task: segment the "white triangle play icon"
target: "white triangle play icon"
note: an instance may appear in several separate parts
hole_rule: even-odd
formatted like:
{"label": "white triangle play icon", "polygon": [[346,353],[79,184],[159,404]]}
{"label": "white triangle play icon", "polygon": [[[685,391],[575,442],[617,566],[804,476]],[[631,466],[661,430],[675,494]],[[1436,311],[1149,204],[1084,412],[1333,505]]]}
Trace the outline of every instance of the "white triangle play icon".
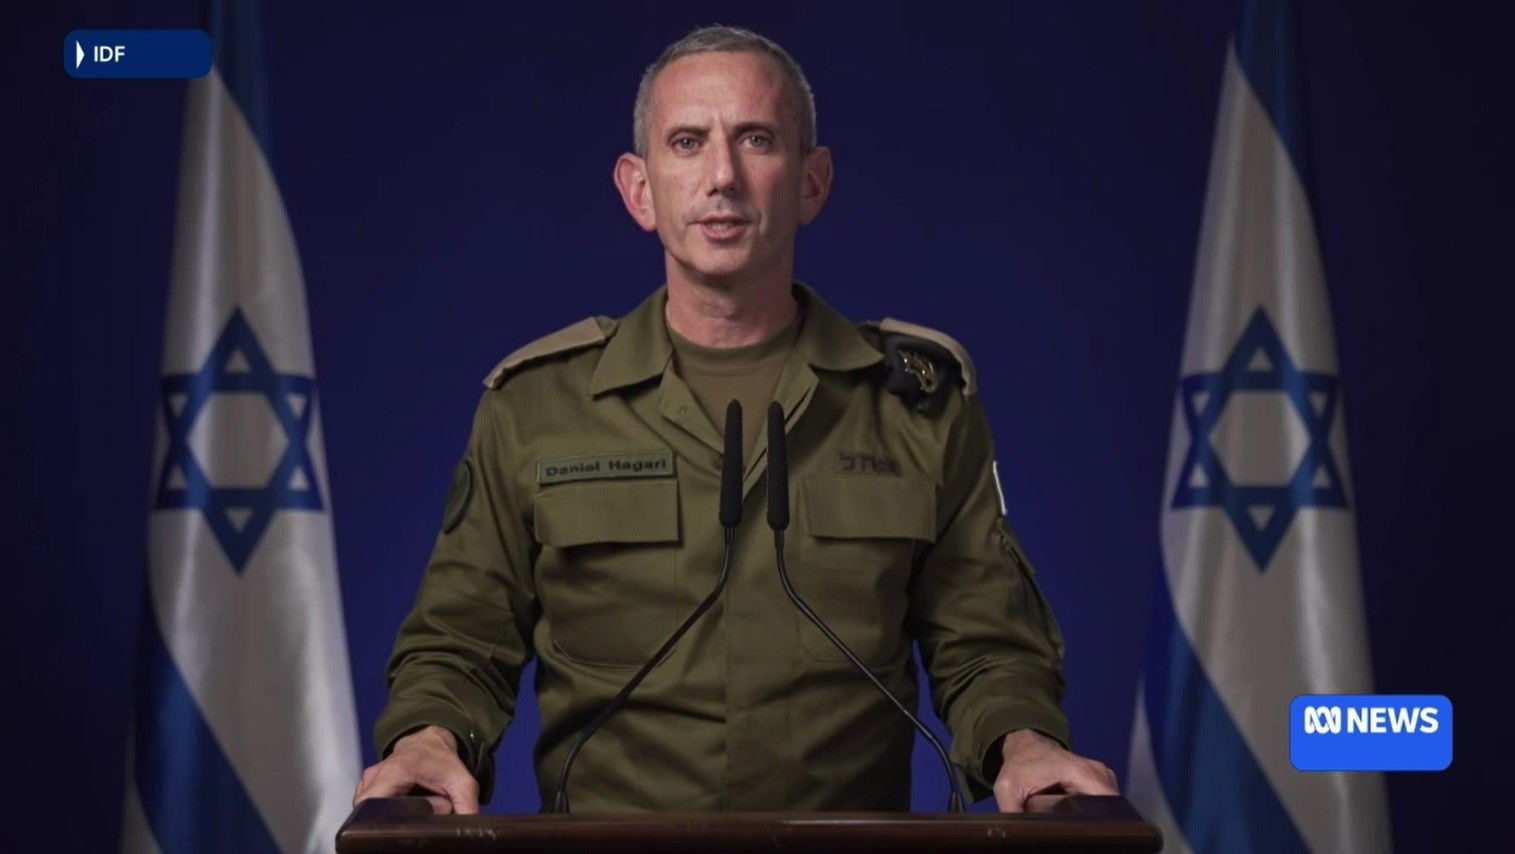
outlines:
{"label": "white triangle play icon", "polygon": [[175,416],[181,415],[187,400],[187,395],[183,393],[176,393],[169,395],[168,401],[171,410]]}
{"label": "white triangle play icon", "polygon": [[1262,349],[1257,349],[1247,365],[1247,370],[1257,372],[1270,372],[1273,366],[1266,354]]}
{"label": "white triangle play icon", "polygon": [[308,399],[305,395],[299,394],[290,394],[287,399],[296,418],[302,417]]}
{"label": "white triangle play icon", "polygon": [[1203,487],[1208,485],[1208,479],[1203,469],[1196,465],[1193,469],[1193,472],[1188,482],[1191,487]]}
{"label": "white triangle play icon", "polygon": [[171,489],[187,489],[187,482],[185,476],[181,467],[175,464],[169,471],[167,482],[167,487]]}
{"label": "white triangle play icon", "polygon": [[289,481],[289,488],[293,490],[297,490],[301,491],[308,490],[310,486],[308,478],[306,477],[302,468],[296,468]]}
{"label": "white triangle play icon", "polygon": [[226,512],[228,519],[239,532],[243,530],[253,514],[252,508],[229,508]]}
{"label": "white triangle play icon", "polygon": [[1317,488],[1330,488],[1333,484],[1332,480],[1325,466],[1321,465],[1317,469],[1312,481],[1312,487]]}
{"label": "white triangle play icon", "polygon": [[1200,391],[1193,394],[1191,398],[1193,403],[1194,410],[1197,414],[1204,412],[1205,406],[1209,398],[1209,392],[1205,391]]}

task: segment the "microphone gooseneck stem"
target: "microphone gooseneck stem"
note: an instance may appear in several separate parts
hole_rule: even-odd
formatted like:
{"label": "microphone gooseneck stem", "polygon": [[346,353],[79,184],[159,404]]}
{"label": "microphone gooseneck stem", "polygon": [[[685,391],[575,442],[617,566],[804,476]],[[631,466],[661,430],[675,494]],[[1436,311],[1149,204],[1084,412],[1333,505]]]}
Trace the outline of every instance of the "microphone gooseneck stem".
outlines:
{"label": "microphone gooseneck stem", "polygon": [[954,767],[941,743],[930,731],[871,671],[853,652],[813,611],[793,588],[787,570],[784,554],[784,529],[774,529],[774,535],[777,563],[780,581],[786,595],[796,607],[852,664],[887,699],[906,717],[928,742],[938,755],[946,769],[950,790],[948,812],[964,812],[966,801]]}
{"label": "microphone gooseneck stem", "polygon": [[553,812],[570,813],[567,784],[573,763],[587,741],[625,702],[646,677],[664,658],[695,622],[716,602],[728,580],[732,561],[735,532],[733,528],[725,528],[723,558],[720,574],[714,587],[708,595],[622,688],[612,700],[608,702],[583,730],[567,752],[557,784]]}
{"label": "microphone gooseneck stem", "polygon": [[931,745],[941,760],[948,779],[949,788],[948,811],[964,812],[966,803],[956,769],[940,742],[930,731],[872,672],[802,599],[792,586],[787,569],[784,546],[784,533],[789,523],[788,480],[787,452],[783,409],[776,401],[769,405],[767,422],[768,448],[767,486],[768,490],[768,524],[773,531],[777,566],[782,587],[788,599],[850,662],[913,726]]}
{"label": "microphone gooseneck stem", "polygon": [[588,740],[617,711],[624,706],[630,696],[646,677],[665,657],[694,624],[718,599],[730,576],[736,532],[742,517],[742,420],[740,403],[734,399],[729,402],[726,411],[718,519],[723,531],[724,543],[722,565],[716,584],[708,595],[607,704],[603,707],[583,730],[567,752],[557,783],[553,811],[566,814],[570,811],[567,786],[573,763]]}

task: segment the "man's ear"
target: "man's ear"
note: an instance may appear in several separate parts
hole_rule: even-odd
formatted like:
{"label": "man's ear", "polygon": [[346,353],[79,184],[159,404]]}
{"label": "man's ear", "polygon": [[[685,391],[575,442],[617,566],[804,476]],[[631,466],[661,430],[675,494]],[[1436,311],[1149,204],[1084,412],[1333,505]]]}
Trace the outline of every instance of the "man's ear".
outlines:
{"label": "man's ear", "polygon": [[645,160],[633,153],[624,153],[617,159],[613,171],[613,180],[628,212],[634,220],[644,231],[653,232],[656,228],[656,217]]}
{"label": "man's ear", "polygon": [[831,153],[828,148],[822,146],[815,149],[805,156],[802,166],[802,179],[799,223],[806,226],[817,217],[829,196],[833,174]]}

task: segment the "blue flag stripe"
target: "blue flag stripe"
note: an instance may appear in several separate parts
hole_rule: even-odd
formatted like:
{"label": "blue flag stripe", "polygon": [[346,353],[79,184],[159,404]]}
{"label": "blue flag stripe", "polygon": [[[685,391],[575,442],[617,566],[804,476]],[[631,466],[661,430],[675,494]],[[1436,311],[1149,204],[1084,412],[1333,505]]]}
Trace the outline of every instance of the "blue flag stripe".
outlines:
{"label": "blue flag stripe", "polygon": [[216,740],[165,645],[150,602],[145,602],[140,630],[139,663],[135,703],[135,779],[143,811],[163,854],[186,852],[278,852],[274,839]]}
{"label": "blue flag stripe", "polygon": [[1242,72],[1268,115],[1304,186],[1311,186],[1306,141],[1302,77],[1297,34],[1297,10],[1293,0],[1242,0],[1235,35],[1235,50]]}
{"label": "blue flag stripe", "polygon": [[208,31],[212,41],[214,64],[228,90],[238,105],[271,168],[273,161],[271,144],[272,132],[264,72],[263,41],[260,4],[255,0],[208,0]]}
{"label": "blue flag stripe", "polygon": [[[1307,851],[1305,844],[1204,671],[1175,615],[1165,573],[1159,566],[1148,645],[1145,701],[1154,762],[1169,808],[1191,848],[1198,851],[1255,852]],[[1281,726],[1286,725],[1287,708],[1277,710]]]}

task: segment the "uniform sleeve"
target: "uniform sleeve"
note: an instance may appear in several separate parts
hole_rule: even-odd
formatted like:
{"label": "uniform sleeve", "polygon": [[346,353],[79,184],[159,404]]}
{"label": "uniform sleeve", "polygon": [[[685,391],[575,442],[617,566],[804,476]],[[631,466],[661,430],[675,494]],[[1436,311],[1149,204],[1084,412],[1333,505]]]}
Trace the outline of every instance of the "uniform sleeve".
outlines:
{"label": "uniform sleeve", "polygon": [[514,494],[509,473],[513,442],[501,391],[487,391],[478,408],[465,454],[454,475],[443,525],[422,578],[414,607],[401,625],[388,666],[389,701],[375,725],[375,743],[380,757],[385,756],[399,737],[426,725],[440,725],[455,734],[462,760],[479,782],[481,803],[489,799],[493,782],[493,753],[514,711],[521,673],[528,658],[536,603],[531,577],[534,544],[526,528],[520,496]]}
{"label": "uniform sleeve", "polygon": [[999,740],[1011,731],[1030,727],[1066,745],[1070,742],[1067,721],[1059,706],[1065,687],[1061,667],[1063,643],[1059,629],[1033,579],[1033,571],[1002,516],[994,473],[992,443],[983,411],[976,397],[965,396],[949,433],[939,503],[937,540],[924,554],[911,597],[910,621],[929,675],[935,710],[953,732],[952,760],[966,771],[972,800],[988,797],[1000,765]]}

